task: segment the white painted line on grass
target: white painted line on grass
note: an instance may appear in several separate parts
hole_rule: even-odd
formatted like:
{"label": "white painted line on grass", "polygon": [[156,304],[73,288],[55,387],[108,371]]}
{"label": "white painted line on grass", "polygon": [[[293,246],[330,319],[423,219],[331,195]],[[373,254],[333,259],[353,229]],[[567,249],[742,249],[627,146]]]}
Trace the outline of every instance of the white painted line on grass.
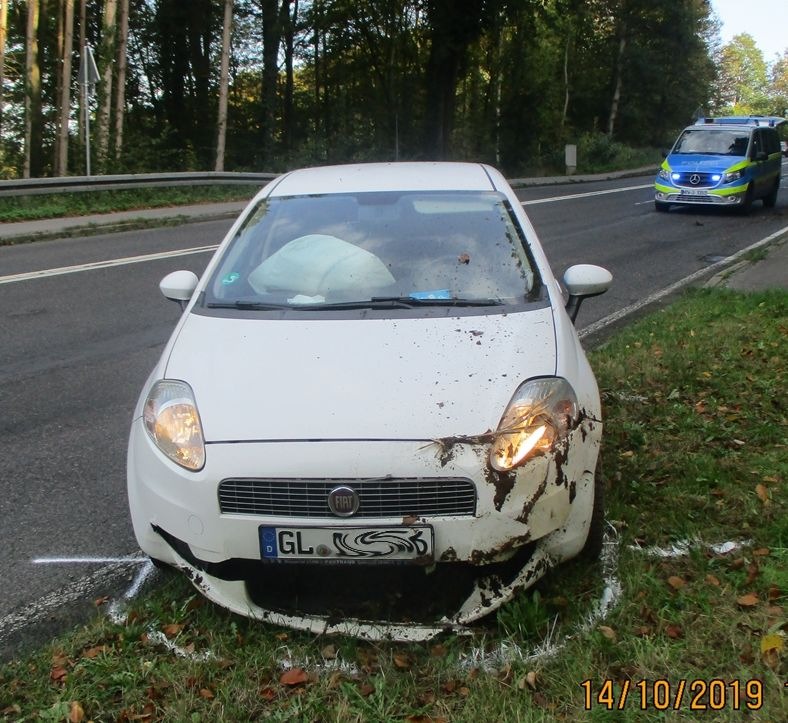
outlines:
{"label": "white painted line on grass", "polygon": [[770,243],[777,238],[788,231],[788,226],[787,226],[721,260],[701,269],[662,289],[587,326],[577,333],[581,339],[602,329],[649,305],[654,303],[696,280],[717,270],[721,270],[746,254]]}
{"label": "white painted line on grass", "polygon": [[653,183],[628,187],[573,194],[552,197],[525,201],[521,201],[521,205],[526,206],[574,199],[591,197],[609,194],[616,193],[653,188]]}
{"label": "white painted line on grass", "polygon": [[0,284],[6,284],[16,282],[99,269],[176,257],[195,254],[211,252],[218,248],[218,244],[205,246],[120,258],[62,267],[47,269],[4,276],[0,277]]}

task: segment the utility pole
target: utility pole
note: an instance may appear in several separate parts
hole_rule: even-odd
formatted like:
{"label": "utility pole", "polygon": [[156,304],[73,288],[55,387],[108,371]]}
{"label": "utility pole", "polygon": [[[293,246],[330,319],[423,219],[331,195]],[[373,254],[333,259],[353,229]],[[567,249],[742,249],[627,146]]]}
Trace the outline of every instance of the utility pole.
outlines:
{"label": "utility pole", "polygon": [[80,59],[80,66],[78,78],[78,83],[82,86],[84,101],[84,114],[86,161],[86,176],[91,177],[90,131],[90,124],[89,120],[90,108],[90,98],[93,94],[95,90],[95,85],[100,78],[94,58],[91,46],[85,45],[84,51]]}

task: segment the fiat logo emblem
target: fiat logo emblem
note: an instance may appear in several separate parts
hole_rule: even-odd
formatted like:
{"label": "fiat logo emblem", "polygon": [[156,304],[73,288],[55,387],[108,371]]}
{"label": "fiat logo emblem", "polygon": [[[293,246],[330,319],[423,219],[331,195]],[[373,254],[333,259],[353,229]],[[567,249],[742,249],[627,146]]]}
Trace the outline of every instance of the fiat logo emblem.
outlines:
{"label": "fiat logo emblem", "polygon": [[335,515],[341,517],[348,517],[353,515],[359,510],[359,499],[358,495],[352,488],[345,486],[339,486],[332,489],[328,495],[328,505],[331,512]]}
{"label": "fiat logo emblem", "polygon": [[701,179],[699,175],[698,174],[694,174],[692,175],[691,175],[689,180],[692,185],[697,185],[699,184]]}

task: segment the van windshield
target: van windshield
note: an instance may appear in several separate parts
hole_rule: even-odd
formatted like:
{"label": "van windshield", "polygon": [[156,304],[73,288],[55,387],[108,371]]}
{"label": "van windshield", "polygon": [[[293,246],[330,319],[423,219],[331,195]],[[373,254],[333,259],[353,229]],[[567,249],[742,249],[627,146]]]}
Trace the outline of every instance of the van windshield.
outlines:
{"label": "van windshield", "polygon": [[672,152],[676,154],[698,154],[742,157],[746,156],[749,140],[749,132],[731,129],[704,129],[688,129],[684,131],[678,140]]}

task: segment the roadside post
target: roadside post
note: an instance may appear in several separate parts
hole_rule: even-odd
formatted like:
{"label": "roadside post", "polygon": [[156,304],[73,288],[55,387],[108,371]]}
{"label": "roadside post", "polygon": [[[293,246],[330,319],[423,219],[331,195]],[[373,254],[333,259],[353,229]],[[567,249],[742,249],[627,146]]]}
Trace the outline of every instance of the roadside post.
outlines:
{"label": "roadside post", "polygon": [[90,131],[90,123],[89,119],[90,115],[90,100],[95,90],[95,85],[99,80],[99,75],[91,46],[86,45],[80,59],[80,65],[78,77],[78,83],[82,86],[84,103],[85,144],[86,148],[86,176],[91,177]]}
{"label": "roadside post", "polygon": [[577,146],[573,144],[567,144],[565,147],[565,158],[566,174],[571,175],[575,172],[577,164]]}

